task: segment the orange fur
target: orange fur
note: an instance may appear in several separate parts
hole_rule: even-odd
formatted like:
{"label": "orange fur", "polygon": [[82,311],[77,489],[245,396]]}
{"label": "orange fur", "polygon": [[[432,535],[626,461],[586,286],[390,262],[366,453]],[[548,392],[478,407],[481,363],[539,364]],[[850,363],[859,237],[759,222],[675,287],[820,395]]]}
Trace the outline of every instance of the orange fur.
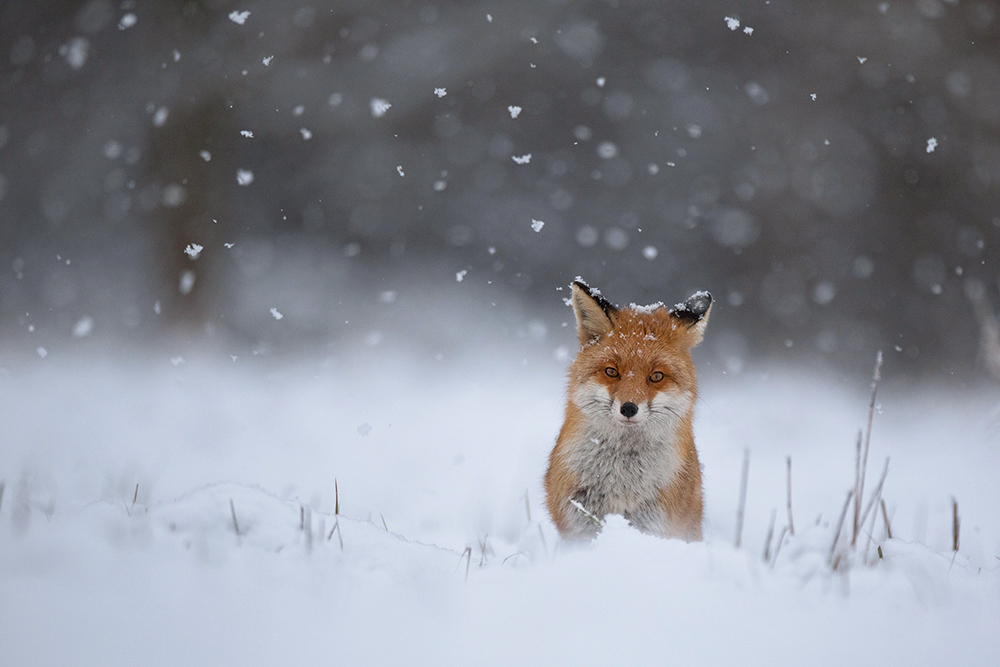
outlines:
{"label": "orange fur", "polygon": [[697,380],[689,350],[701,341],[711,303],[711,296],[702,292],[671,309],[662,306],[617,308],[579,280],[572,287],[572,302],[576,316],[581,349],[569,369],[568,396],[564,423],[550,457],[545,483],[548,509],[561,535],[568,538],[588,538],[600,531],[596,520],[608,514],[621,514],[640,530],[665,537],[677,537],[690,541],[701,540],[702,508],[701,472],[692,432],[693,408],[697,398]]}

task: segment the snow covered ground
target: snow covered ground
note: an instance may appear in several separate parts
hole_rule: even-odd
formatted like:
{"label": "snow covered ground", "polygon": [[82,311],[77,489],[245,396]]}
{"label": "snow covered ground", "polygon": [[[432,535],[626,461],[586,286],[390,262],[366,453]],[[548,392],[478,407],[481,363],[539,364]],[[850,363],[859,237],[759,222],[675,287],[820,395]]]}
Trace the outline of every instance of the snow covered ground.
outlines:
{"label": "snow covered ground", "polygon": [[[834,572],[827,563],[834,528],[854,476],[854,440],[867,415],[869,378],[809,375],[751,363],[736,377],[704,363],[696,435],[705,472],[706,542],[697,545],[645,537],[613,518],[593,545],[562,544],[544,513],[540,479],[561,418],[564,362],[506,351],[448,365],[385,352],[362,360],[318,363],[230,357],[205,350],[175,367],[166,359],[49,358],[13,364],[0,380],[0,665],[576,664],[1000,665],[1000,394],[995,388],[909,385],[885,373],[873,433],[867,488],[874,488],[885,457],[892,459],[884,491],[894,539],[886,539],[881,515],[873,535],[883,554],[861,547]],[[770,513],[776,509],[776,535],[785,525],[786,456],[792,456],[795,537],[788,535],[770,564],[762,561]],[[743,449],[751,452],[743,547],[732,547]],[[957,556],[952,551],[952,496],[958,500],[962,539]]]}

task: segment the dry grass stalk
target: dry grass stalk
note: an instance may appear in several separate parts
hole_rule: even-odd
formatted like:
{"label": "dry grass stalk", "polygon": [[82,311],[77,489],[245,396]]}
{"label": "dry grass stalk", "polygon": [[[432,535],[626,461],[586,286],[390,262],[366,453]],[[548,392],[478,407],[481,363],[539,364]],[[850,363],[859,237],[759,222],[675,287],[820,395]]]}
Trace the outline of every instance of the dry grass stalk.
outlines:
{"label": "dry grass stalk", "polygon": [[952,497],[952,507],[953,511],[952,516],[953,520],[952,535],[953,540],[952,544],[953,548],[953,552],[957,552],[959,548],[960,520],[958,510],[957,498]]}
{"label": "dry grass stalk", "polygon": [[[139,485],[137,482],[135,489],[134,496],[132,502],[133,507],[136,504]],[[0,495],[2,495],[2,487],[0,487]]]}
{"label": "dry grass stalk", "polygon": [[305,531],[306,543],[306,550],[311,553],[313,545],[312,515],[311,509],[307,509],[305,515],[305,521],[306,527]]}
{"label": "dry grass stalk", "polygon": [[525,505],[527,520],[530,524],[531,520],[530,505],[528,491],[526,490],[524,495]]}
{"label": "dry grass stalk", "polygon": [[[466,559],[466,563],[465,580],[467,583],[471,562],[472,549],[471,546],[465,549],[461,557]],[[459,565],[462,563],[460,558]]]}
{"label": "dry grass stalk", "polygon": [[854,534],[852,538],[852,546],[855,545],[860,525],[857,521],[859,505],[863,498],[865,475],[875,409],[878,385],[880,381],[883,358],[882,352],[880,349],[877,353],[871,388],[871,395],[862,456],[859,473],[859,482],[855,499],[855,519]]}
{"label": "dry grass stalk", "polygon": [[887,515],[886,505],[884,499],[880,499],[880,502],[882,514],[886,531],[886,535],[887,539],[892,539],[892,534],[891,527],[889,519]]}
{"label": "dry grass stalk", "polygon": [[337,533],[338,537],[339,545],[342,552],[344,548],[342,533],[339,524],[339,515],[335,520],[335,525],[331,530],[327,538],[328,542],[332,538],[334,533]]}
{"label": "dry grass stalk", "polygon": [[852,489],[848,494],[843,507],[834,535],[830,550],[828,559],[832,567],[834,564],[834,559],[836,548],[843,526],[850,503],[854,495],[854,490]]}
{"label": "dry grass stalk", "polygon": [[786,460],[787,468],[787,510],[788,520],[787,527],[790,534],[794,536],[795,532],[794,527],[792,507],[792,470],[791,457],[787,456]]}
{"label": "dry grass stalk", "polygon": [[736,525],[734,541],[734,545],[738,550],[741,546],[742,532],[744,518],[748,479],[749,465],[749,458],[750,454],[749,449],[745,449],[742,467]]}
{"label": "dry grass stalk", "polygon": [[771,556],[771,544],[774,533],[777,509],[772,509],[770,517],[768,530],[766,536],[763,555],[761,560],[765,563],[769,563]]}
{"label": "dry grass stalk", "polygon": [[569,501],[572,506],[585,515],[591,522],[600,527],[604,527],[604,521],[594,515],[590,512],[578,501],[574,499],[570,499]]}
{"label": "dry grass stalk", "polygon": [[231,511],[231,515],[234,528],[236,535],[240,537],[241,533],[238,524],[234,503],[232,498],[230,498],[229,503]]}
{"label": "dry grass stalk", "polygon": [[861,526],[865,523],[869,514],[876,505],[881,499],[881,492],[888,472],[889,464],[889,459],[887,456],[879,481],[871,498],[866,506],[861,518]]}
{"label": "dry grass stalk", "polygon": [[774,551],[772,557],[770,565],[773,567],[777,560],[785,536],[788,531],[788,526],[782,528],[782,530],[775,545]]}
{"label": "dry grass stalk", "polygon": [[339,492],[337,479],[335,477],[335,515],[339,515]]}
{"label": "dry grass stalk", "polygon": [[856,444],[856,458],[854,492],[854,508],[852,536],[856,536],[860,520],[860,503],[857,492],[861,483],[861,454],[863,438],[863,433],[859,429]]}
{"label": "dry grass stalk", "polygon": [[389,532],[383,515],[380,512],[380,517],[382,521],[383,525],[384,528],[386,532]]}

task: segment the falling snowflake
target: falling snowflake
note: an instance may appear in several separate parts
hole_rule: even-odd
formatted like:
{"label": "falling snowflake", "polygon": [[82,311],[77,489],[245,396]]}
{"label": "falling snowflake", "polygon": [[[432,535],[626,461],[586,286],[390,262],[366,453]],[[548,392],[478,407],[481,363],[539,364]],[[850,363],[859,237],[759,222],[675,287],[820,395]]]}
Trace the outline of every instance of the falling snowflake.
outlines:
{"label": "falling snowflake", "polygon": [[404,177],[405,175],[404,171],[401,165],[398,165],[397,167],[397,171],[401,177]]}
{"label": "falling snowflake", "polygon": [[531,229],[537,233],[541,231],[545,225],[544,221],[532,219],[531,224]]}
{"label": "falling snowflake", "polygon": [[194,260],[198,258],[203,249],[203,246],[196,243],[192,243],[187,245],[184,252],[188,255],[190,259]]}
{"label": "falling snowflake", "polygon": [[736,18],[728,16],[724,18],[728,28],[732,31],[734,31],[738,29],[740,25],[740,21]]}
{"label": "falling snowflake", "polygon": [[512,160],[516,163],[520,165],[521,164],[529,164],[532,156],[531,153],[529,153],[522,156],[512,156]]}
{"label": "falling snowflake", "polygon": [[250,11],[233,11],[229,13],[228,18],[233,22],[239,25],[244,25],[246,21],[250,14]]}
{"label": "falling snowflake", "polygon": [[269,311],[272,316],[277,320],[282,320],[283,316],[278,310],[276,307],[272,307]]}
{"label": "falling snowflake", "polygon": [[456,280],[458,282],[462,282],[469,271],[465,270],[461,270],[455,274]]}
{"label": "falling snowflake", "polygon": [[249,138],[253,138],[254,136],[252,131],[248,130],[241,130],[240,133],[243,137]]}
{"label": "falling snowflake", "polygon": [[272,54],[271,56],[265,57],[263,58],[262,62],[264,66],[269,66],[274,57]]}
{"label": "falling snowflake", "polygon": [[130,12],[122,16],[119,22],[118,27],[119,30],[123,31],[134,26],[137,22],[138,18],[137,18],[136,14]]}
{"label": "falling snowflake", "polygon": [[512,119],[516,119],[522,110],[520,106],[508,106],[508,111],[510,112]]}
{"label": "falling snowflake", "polygon": [[434,90],[434,94],[440,98],[444,97],[447,93],[446,89],[442,87],[443,88],[435,88]]}
{"label": "falling snowflake", "polygon": [[300,128],[300,132],[303,140],[308,140],[312,138],[313,134],[311,131],[306,128]]}
{"label": "falling snowflake", "polygon": [[246,186],[252,183],[254,179],[254,175],[251,170],[241,169],[237,169],[237,181],[238,185],[242,186]]}
{"label": "falling snowflake", "polygon": [[937,138],[932,137],[927,140],[926,153],[933,153],[938,144]]}
{"label": "falling snowflake", "polygon": [[392,105],[387,101],[380,98],[372,98],[370,102],[371,113],[374,118],[382,118]]}

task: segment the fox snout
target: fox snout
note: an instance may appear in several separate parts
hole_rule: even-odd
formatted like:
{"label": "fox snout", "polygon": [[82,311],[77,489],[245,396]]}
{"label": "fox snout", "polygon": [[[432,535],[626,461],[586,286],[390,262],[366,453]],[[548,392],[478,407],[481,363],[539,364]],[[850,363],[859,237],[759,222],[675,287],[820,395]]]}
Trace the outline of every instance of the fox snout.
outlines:
{"label": "fox snout", "polygon": [[636,402],[628,400],[620,402],[612,400],[611,409],[612,416],[620,423],[626,425],[632,425],[641,423],[647,415]]}

